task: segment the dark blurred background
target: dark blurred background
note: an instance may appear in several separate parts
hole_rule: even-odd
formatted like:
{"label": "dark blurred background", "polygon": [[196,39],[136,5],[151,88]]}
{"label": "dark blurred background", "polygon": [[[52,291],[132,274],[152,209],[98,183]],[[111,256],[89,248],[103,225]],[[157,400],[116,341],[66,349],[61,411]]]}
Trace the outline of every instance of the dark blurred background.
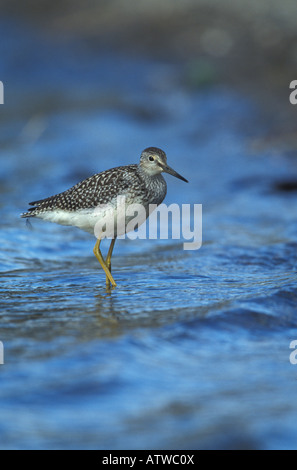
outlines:
{"label": "dark blurred background", "polygon": [[[294,78],[297,60],[297,13],[294,1],[263,0],[259,1],[228,0],[223,3],[218,0],[153,1],[141,0],[137,2],[116,0],[56,1],[33,1],[1,0],[1,10],[6,19],[12,21],[11,29],[16,21],[35,32],[31,42],[21,41],[10,56],[9,66],[14,68],[20,80],[27,81],[31,77],[25,73],[32,61],[41,68],[44,62],[50,62],[51,58],[41,57],[48,52],[40,47],[38,37],[51,42],[58,54],[61,47],[67,50],[65,61],[74,61],[73,74],[80,68],[80,73],[87,67],[83,57],[96,61],[96,55],[113,51],[140,59],[149,58],[165,62],[179,64],[178,78],[183,85],[197,89],[220,84],[243,89],[263,102],[262,110],[267,112],[271,123],[275,121],[278,136],[291,146],[295,127],[292,121],[296,109],[288,103],[289,84]],[[58,70],[53,70],[56,64],[48,65],[48,74],[58,76]],[[164,80],[170,82],[170,76],[164,76]],[[4,77],[7,65],[1,70]],[[68,74],[72,65],[68,63]]]}
{"label": "dark blurred background", "polygon": [[285,0],[281,3],[275,0],[252,0],[248,3],[243,0],[227,0],[223,3],[218,0],[189,0],[174,2],[168,0],[156,1],[140,0],[136,2],[132,0],[87,0],[83,2],[75,0],[68,1],[30,0],[23,2],[12,0],[1,0],[1,12],[24,21],[60,42],[78,39],[84,43],[85,47],[105,49],[111,47],[140,56],[147,55],[164,60],[178,60],[182,63],[195,66],[195,60],[204,60],[210,68],[214,67],[217,73],[216,78],[233,84],[258,85],[266,83],[266,89],[277,89],[290,79],[296,68],[297,57],[296,8],[293,0]]}

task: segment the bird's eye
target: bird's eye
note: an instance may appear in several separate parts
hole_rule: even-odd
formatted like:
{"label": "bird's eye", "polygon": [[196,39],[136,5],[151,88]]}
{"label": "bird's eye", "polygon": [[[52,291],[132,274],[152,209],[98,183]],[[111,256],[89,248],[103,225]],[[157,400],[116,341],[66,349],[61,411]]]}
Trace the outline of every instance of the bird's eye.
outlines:
{"label": "bird's eye", "polygon": [[153,162],[155,159],[154,157],[150,156],[149,159],[149,161]]}

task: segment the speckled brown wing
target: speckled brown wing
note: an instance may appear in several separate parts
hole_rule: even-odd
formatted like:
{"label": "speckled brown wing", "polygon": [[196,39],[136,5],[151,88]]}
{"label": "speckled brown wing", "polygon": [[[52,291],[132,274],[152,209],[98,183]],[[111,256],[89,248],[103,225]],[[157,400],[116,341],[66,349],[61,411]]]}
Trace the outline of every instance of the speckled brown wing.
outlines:
{"label": "speckled brown wing", "polygon": [[44,212],[56,210],[74,211],[96,207],[100,204],[105,204],[111,201],[120,194],[124,194],[129,190],[133,190],[133,184],[139,179],[137,176],[137,164],[115,168],[96,174],[84,180],[62,193],[40,200],[28,204],[33,206],[25,213],[21,217],[35,217]]}

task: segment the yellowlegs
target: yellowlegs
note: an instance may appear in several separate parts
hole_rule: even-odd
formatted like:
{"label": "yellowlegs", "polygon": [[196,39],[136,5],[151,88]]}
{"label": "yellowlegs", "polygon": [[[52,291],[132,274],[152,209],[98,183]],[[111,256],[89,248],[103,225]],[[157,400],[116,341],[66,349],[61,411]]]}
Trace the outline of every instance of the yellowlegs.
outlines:
{"label": "yellowlegs", "polygon": [[[66,191],[48,198],[30,203],[33,207],[20,216],[25,218],[36,217],[63,225],[74,226],[92,234],[96,233],[95,226],[102,217],[102,210],[97,209],[108,206],[112,208],[112,217],[116,217],[117,200],[119,196],[125,198],[125,205],[140,204],[145,208],[145,219],[149,214],[149,208],[151,204],[160,205],[166,196],[167,188],[166,181],[160,173],[164,172],[170,174],[186,182],[188,181],[167,165],[167,158],[165,152],[158,148],[150,147],[141,152],[140,163],[113,168],[94,175],[79,183]],[[106,284],[116,286],[116,282],[111,274],[111,259],[115,242],[118,235],[116,228],[105,261],[100,250],[101,237],[97,235],[97,241],[94,248],[94,253],[106,275]],[[124,234],[127,230],[128,217],[125,221]]]}

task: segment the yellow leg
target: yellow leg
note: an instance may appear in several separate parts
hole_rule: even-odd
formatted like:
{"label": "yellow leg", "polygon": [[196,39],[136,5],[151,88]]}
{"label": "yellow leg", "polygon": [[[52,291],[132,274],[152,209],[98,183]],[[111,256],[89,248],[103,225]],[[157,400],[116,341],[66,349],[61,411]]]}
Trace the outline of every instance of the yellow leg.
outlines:
{"label": "yellow leg", "polygon": [[116,286],[116,283],[113,278],[108,268],[107,267],[100,250],[100,245],[101,241],[102,240],[98,239],[93,250],[96,257],[100,264],[106,275],[106,276],[114,287]]}
{"label": "yellow leg", "polygon": [[[111,259],[115,243],[116,239],[115,237],[114,239],[112,239],[109,249],[107,257],[105,262],[108,269],[111,274]],[[106,284],[109,288],[110,284],[110,280],[107,276],[106,278]]]}
{"label": "yellow leg", "polygon": [[115,243],[116,239],[115,237],[114,239],[112,239],[108,253],[106,260],[106,265],[110,271],[111,273],[111,259]]}

